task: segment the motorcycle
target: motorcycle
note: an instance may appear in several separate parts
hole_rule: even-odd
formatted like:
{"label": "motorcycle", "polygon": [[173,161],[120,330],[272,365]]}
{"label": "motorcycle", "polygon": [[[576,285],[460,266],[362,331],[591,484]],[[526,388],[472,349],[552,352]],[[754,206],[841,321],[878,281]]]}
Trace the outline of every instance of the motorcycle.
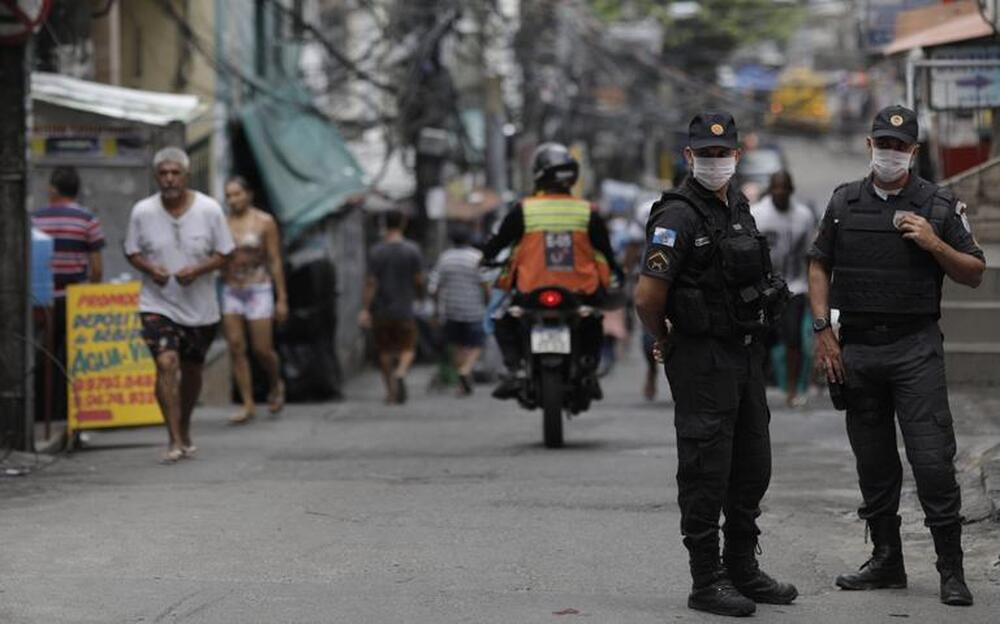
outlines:
{"label": "motorcycle", "polygon": [[563,416],[571,417],[588,409],[592,399],[592,390],[585,384],[597,382],[592,378],[596,363],[588,367],[581,366],[578,327],[588,320],[600,326],[602,314],[598,309],[581,303],[580,299],[570,291],[556,287],[544,287],[525,294],[518,294],[507,311],[510,316],[520,321],[524,340],[522,353],[526,354],[526,383],[517,400],[526,410],[541,408],[543,415],[543,436],[545,447],[553,448],[563,445]]}

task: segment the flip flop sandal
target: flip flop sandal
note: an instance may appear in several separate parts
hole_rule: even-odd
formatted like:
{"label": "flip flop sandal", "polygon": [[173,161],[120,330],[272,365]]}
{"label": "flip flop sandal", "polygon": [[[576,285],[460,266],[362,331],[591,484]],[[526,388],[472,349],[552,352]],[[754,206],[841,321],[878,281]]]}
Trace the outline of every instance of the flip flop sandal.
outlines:
{"label": "flip flop sandal", "polygon": [[254,413],[244,411],[231,416],[228,421],[230,425],[242,425],[247,423],[254,418]]}
{"label": "flip flop sandal", "polygon": [[176,463],[183,458],[184,454],[183,450],[179,448],[175,448],[169,450],[161,456],[161,463],[165,465],[171,465]]}
{"label": "flip flop sandal", "polygon": [[186,446],[181,447],[182,455],[183,453],[183,458],[188,459],[193,458],[197,452],[199,448],[194,445]]}

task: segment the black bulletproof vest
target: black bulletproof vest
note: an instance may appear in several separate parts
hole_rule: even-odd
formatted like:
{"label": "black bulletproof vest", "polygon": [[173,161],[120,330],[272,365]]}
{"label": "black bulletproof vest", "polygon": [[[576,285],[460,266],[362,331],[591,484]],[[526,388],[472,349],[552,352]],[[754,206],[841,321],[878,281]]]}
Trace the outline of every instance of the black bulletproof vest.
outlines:
{"label": "black bulletproof vest", "polygon": [[769,252],[764,239],[757,230],[745,199],[741,198],[731,209],[728,221],[720,211],[712,209],[702,197],[685,183],[678,188],[664,194],[660,203],[665,209],[672,200],[681,201],[693,207],[702,220],[703,227],[694,241],[686,241],[690,249],[668,295],[667,315],[677,332],[692,335],[712,335],[720,337],[731,337],[762,329],[765,323],[762,301],[758,301],[756,286],[770,271]]}
{"label": "black bulletproof vest", "polygon": [[883,201],[867,190],[865,180],[853,182],[837,195],[840,201],[834,204],[834,214],[837,218],[830,306],[842,312],[939,316],[943,271],[931,255],[912,242],[903,238],[893,222],[896,211],[910,211],[928,219],[937,234],[941,236],[944,221],[953,207],[950,193],[923,179],[916,178],[894,199]]}

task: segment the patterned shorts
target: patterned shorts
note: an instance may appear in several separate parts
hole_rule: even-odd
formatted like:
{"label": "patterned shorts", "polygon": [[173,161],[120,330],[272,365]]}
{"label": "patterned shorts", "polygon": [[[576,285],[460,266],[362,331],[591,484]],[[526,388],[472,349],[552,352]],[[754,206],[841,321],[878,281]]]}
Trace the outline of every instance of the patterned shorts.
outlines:
{"label": "patterned shorts", "polygon": [[139,313],[143,327],[142,336],[154,358],[167,351],[177,352],[181,361],[198,364],[204,363],[208,350],[214,339],[218,324],[191,327],[178,324],[163,315],[152,313]]}

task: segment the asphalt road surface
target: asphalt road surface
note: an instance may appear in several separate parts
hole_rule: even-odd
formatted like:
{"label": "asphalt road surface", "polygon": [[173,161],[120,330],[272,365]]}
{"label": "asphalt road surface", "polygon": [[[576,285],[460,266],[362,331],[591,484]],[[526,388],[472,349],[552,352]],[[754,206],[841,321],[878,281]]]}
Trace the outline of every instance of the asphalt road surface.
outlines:
{"label": "asphalt road surface", "polygon": [[[642,363],[633,355],[604,380],[608,399],[567,426],[567,448],[551,451],[541,446],[540,416],[488,398],[486,386],[468,401],[422,392],[430,370],[417,371],[407,407],[384,407],[375,375],[367,374],[349,386],[347,402],[288,408],[280,419],[263,419],[241,428],[226,426],[226,411],[204,409],[195,414],[198,457],[172,466],[157,465],[165,432],[146,429],[95,434],[88,448],[25,476],[0,480],[0,621],[5,624],[158,623],[486,623],[593,622],[626,624],[719,621],[685,608],[689,582],[676,502],[676,461],[671,406],[666,398],[651,404],[640,398]],[[948,608],[938,603],[932,548],[911,491],[905,498],[905,546],[909,589],[848,594],[833,587],[834,575],[857,567],[868,557],[863,525],[854,515],[859,499],[841,416],[817,398],[812,409],[789,411],[773,396],[774,475],[762,520],[764,569],[797,584],[802,595],[791,607],[760,606],[756,619],[768,622],[1000,622],[1000,526],[985,522],[967,527],[967,574],[977,602],[971,609]]]}

